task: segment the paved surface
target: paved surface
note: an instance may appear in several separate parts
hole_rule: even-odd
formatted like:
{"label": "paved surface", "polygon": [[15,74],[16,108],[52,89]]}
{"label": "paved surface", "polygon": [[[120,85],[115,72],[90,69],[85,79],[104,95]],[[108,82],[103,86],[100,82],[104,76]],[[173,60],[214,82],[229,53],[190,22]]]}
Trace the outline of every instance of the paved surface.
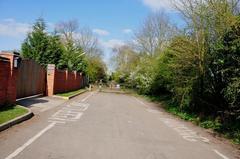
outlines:
{"label": "paved surface", "polygon": [[19,104],[25,106],[29,108],[33,111],[34,114],[39,114],[46,111],[50,109],[52,109],[64,103],[65,102],[67,101],[65,100],[60,98],[54,97],[35,97],[33,98],[20,100],[16,102]]}
{"label": "paved surface", "polygon": [[5,159],[95,159],[223,159],[238,158],[237,149],[233,147],[225,141],[221,141],[213,137],[204,130],[191,124],[175,118],[154,105],[143,100],[128,95],[108,93],[88,92],[51,109],[46,108],[45,111],[41,111],[32,119],[0,133],[0,158]]}

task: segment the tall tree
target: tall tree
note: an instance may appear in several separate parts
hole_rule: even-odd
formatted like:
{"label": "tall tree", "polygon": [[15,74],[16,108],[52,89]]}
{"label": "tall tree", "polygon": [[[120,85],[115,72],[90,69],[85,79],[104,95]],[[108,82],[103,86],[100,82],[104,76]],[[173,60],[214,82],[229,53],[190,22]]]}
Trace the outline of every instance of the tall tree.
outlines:
{"label": "tall tree", "polygon": [[32,32],[28,33],[27,37],[24,41],[22,45],[22,53],[25,58],[33,59],[39,63],[44,65],[51,64],[58,64],[59,61],[63,51],[62,46],[62,45],[58,36],[54,35],[49,35],[46,31],[46,25],[43,19],[39,17],[39,20],[38,18],[33,26]]}
{"label": "tall tree", "polygon": [[140,29],[135,34],[135,38],[136,46],[139,51],[151,56],[153,56],[162,51],[163,51],[164,47],[168,44],[168,42],[175,33],[177,33],[177,28],[173,26],[170,22],[168,17],[167,16],[164,12],[157,12],[148,16],[143,23]]}
{"label": "tall tree", "polygon": [[90,29],[85,27],[86,28],[81,28],[77,34],[75,38],[75,42],[77,46],[83,48],[83,49],[86,54],[88,58],[95,57],[95,58],[98,57],[100,58],[103,54],[102,50],[101,50],[98,38],[96,37]]}
{"label": "tall tree", "polygon": [[75,20],[69,20],[71,21],[60,22],[60,23],[56,25],[55,31],[61,38],[64,45],[64,52],[61,57],[61,59],[58,65],[59,68],[63,69],[67,69],[73,71],[73,70],[78,71],[85,73],[87,72],[87,63],[86,59],[84,55],[85,54],[83,48],[79,46],[76,45],[74,38],[76,35],[79,28],[78,22]]}
{"label": "tall tree", "polygon": [[74,41],[74,37],[79,28],[79,25],[77,20],[71,20],[67,21],[59,22],[60,23],[56,24],[55,28],[55,32],[60,34],[62,37],[63,42],[66,43],[72,43]]}

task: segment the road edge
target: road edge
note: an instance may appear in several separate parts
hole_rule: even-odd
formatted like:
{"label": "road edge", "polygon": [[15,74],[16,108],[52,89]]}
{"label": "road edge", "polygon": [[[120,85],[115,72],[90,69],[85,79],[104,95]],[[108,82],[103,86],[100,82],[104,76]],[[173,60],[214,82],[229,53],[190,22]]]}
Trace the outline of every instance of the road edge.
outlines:
{"label": "road edge", "polygon": [[13,126],[29,119],[33,117],[34,115],[32,111],[28,108],[22,106],[18,106],[24,109],[28,110],[28,113],[25,114],[21,116],[15,118],[0,125],[0,132],[5,130]]}
{"label": "road edge", "polygon": [[75,97],[88,91],[86,88],[84,91],[78,93],[68,97],[65,97],[57,95],[53,95],[53,97],[59,98],[67,100],[69,100]]}

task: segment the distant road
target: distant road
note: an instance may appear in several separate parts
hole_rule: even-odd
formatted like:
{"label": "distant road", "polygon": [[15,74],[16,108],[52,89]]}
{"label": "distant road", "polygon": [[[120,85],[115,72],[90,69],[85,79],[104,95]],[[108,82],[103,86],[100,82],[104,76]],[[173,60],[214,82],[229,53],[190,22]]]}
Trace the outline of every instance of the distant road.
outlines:
{"label": "distant road", "polygon": [[215,138],[204,130],[188,122],[180,120],[165,112],[154,104],[132,96],[121,94],[94,92],[88,92],[58,106],[51,109],[47,109],[38,114],[32,119],[0,133],[0,158],[3,159],[231,159],[238,158],[237,150],[225,141],[221,141]]}

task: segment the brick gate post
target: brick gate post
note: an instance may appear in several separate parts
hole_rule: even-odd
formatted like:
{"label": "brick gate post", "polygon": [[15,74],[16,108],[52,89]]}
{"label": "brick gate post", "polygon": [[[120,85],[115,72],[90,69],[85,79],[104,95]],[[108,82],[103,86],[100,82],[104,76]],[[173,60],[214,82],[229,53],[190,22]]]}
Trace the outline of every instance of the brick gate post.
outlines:
{"label": "brick gate post", "polygon": [[53,64],[48,64],[47,69],[47,89],[46,87],[47,93],[46,91],[47,96],[51,96],[54,95],[54,88],[55,74],[55,65]]}

